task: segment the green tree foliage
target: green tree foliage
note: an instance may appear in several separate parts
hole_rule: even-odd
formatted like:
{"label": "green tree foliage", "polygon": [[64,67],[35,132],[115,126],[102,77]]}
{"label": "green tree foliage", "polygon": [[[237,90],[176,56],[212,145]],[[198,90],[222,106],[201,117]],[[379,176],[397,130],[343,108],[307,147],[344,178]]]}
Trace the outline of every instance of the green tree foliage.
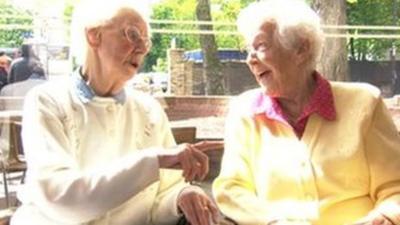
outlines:
{"label": "green tree foliage", "polygon": [[[182,48],[186,50],[192,50],[199,49],[200,45],[198,39],[198,34],[186,34],[178,32],[174,33],[159,33],[155,32],[152,37],[153,47],[146,60],[143,69],[145,71],[150,71],[155,65],[159,70],[161,66],[157,66],[157,61],[166,66],[166,52],[174,38],[178,48]],[[194,0],[164,0],[153,7],[153,13],[152,20],[158,20],[196,21],[195,12],[197,2]],[[213,26],[216,31],[236,31],[235,22],[239,10],[255,0],[232,0],[228,1],[222,0],[211,0],[211,13],[214,21],[220,21],[229,22],[232,24],[217,24]],[[218,48],[240,48],[242,45],[242,38],[236,35],[224,34],[218,34],[216,37]],[[164,30],[168,29],[177,31],[178,30],[196,30],[199,28],[194,24],[170,24],[156,23],[151,25],[153,29],[160,29]]]}
{"label": "green tree foliage", "polygon": [[[253,0],[233,0],[229,1],[221,0],[214,0],[213,3],[215,7],[212,13],[213,17],[215,21],[223,21],[232,22],[232,25],[215,26],[215,30],[220,31],[236,31],[236,27],[235,25],[236,19],[241,9],[248,5],[250,3],[255,1]],[[243,40],[240,36],[236,35],[235,36],[231,35],[217,35],[217,43],[219,48],[232,48],[239,49],[243,47]]]}
{"label": "green tree foliage", "polygon": [[[349,25],[395,25],[393,18],[393,0],[347,0],[347,20]],[[188,50],[199,49],[199,45],[197,35],[177,33],[176,34],[166,33],[155,33],[152,38],[154,46],[145,64],[144,70],[148,71],[159,62],[165,66],[166,64],[166,52],[170,45],[172,39],[175,38],[178,47]],[[393,42],[399,48],[400,40],[382,39],[359,39],[353,38],[348,40],[349,58],[356,60],[363,60],[367,59],[374,60],[378,60],[387,58],[389,49]],[[164,0],[154,7],[153,19],[162,20],[166,19],[171,20],[186,20],[194,21],[196,0]],[[211,0],[213,21],[235,22],[237,16],[240,10],[255,0],[232,0],[228,1],[222,0]],[[231,35],[217,34],[216,39],[219,48],[241,48],[243,45],[241,37],[236,35]],[[186,30],[192,30],[197,29],[195,25],[159,24],[152,24],[153,28],[161,29]],[[370,34],[393,34],[395,31],[369,30],[350,30],[349,33]],[[233,25],[221,25],[217,23],[213,28],[217,31],[235,31],[236,27]],[[314,0],[307,0],[311,4]],[[161,70],[163,66],[157,66]],[[400,21],[397,21],[397,26]],[[398,7],[400,9],[400,2]]]}
{"label": "green tree foliage", "polygon": [[74,8],[74,7],[76,3],[69,1],[65,3],[64,14],[64,21],[66,24],[70,24]]}
{"label": "green tree foliage", "polygon": [[[177,47],[187,49],[185,50],[190,50],[199,48],[199,44],[195,35],[191,35],[179,33],[159,33],[155,32],[152,36],[152,42],[154,43],[151,51],[147,57],[143,67],[143,71],[151,71],[154,65],[159,71],[161,66],[166,66],[167,49],[170,47],[173,38]],[[154,6],[152,18],[154,20],[160,20],[191,21],[195,20],[195,12],[196,0],[166,0]],[[159,29],[164,30],[195,30],[195,25],[159,23],[152,24],[152,29],[155,30]],[[160,65],[156,65],[158,61]],[[166,70],[166,67],[163,69]]]}
{"label": "green tree foliage", "polygon": [[[33,19],[32,14],[27,11],[13,7],[7,0],[0,0],[0,15],[2,15],[0,18],[0,47],[19,47],[23,43],[24,39],[32,36],[32,30],[30,27],[32,24]],[[11,25],[17,26],[12,28]]]}
{"label": "green tree foliage", "polygon": [[[348,0],[347,9],[347,23],[350,25],[375,25],[382,26],[384,25],[389,26],[398,25],[400,21],[399,20],[395,21],[393,19],[393,0],[382,0],[378,1],[374,0]],[[393,44],[400,48],[400,40],[382,39],[361,39],[351,38],[349,41],[349,58],[355,60],[378,60],[387,59],[389,50]],[[372,34],[393,34],[396,32],[392,30],[382,31],[384,30],[357,30],[351,32],[361,34],[365,33]]]}

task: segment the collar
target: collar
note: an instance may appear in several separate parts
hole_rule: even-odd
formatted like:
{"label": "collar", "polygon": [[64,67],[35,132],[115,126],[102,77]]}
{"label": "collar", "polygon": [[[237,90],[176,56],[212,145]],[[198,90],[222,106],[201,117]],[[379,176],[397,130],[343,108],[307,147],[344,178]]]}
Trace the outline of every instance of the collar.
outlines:
{"label": "collar", "polygon": [[[314,78],[316,81],[316,86],[308,104],[305,107],[299,119],[306,117],[315,112],[327,120],[336,120],[336,112],[332,90],[328,80],[322,77],[318,72],[314,72]],[[282,122],[286,122],[284,115],[280,106],[277,98],[272,98],[264,94],[260,89],[259,93],[255,97],[251,108],[251,112],[253,115],[265,113],[268,118],[277,120]]]}
{"label": "collar", "polygon": [[[80,100],[84,103],[88,103],[94,99],[96,97],[98,97],[93,90],[86,82],[83,78],[83,76],[81,72],[81,67],[80,67],[75,71],[74,71],[72,75],[73,81],[74,89]],[[110,97],[112,98],[119,104],[124,104],[126,100],[126,96],[125,89],[122,89],[119,93]],[[99,98],[103,98],[105,97],[101,97]]]}
{"label": "collar", "polygon": [[336,116],[336,112],[334,102],[333,94],[329,82],[325,79],[317,72],[313,73],[317,84],[308,104],[304,107],[303,111],[299,119],[300,120],[307,117],[313,113],[316,113],[327,120],[335,120]]}

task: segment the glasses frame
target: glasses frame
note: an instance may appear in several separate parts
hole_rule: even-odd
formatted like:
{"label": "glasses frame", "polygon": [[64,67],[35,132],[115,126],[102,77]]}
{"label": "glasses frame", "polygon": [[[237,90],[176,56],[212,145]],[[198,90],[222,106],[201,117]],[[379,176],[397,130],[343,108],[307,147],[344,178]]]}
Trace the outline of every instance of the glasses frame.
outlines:
{"label": "glasses frame", "polygon": [[152,46],[152,42],[150,38],[148,37],[143,37],[141,34],[140,30],[135,26],[127,26],[123,31],[125,37],[131,44],[138,45],[139,43],[144,45],[146,49],[146,51],[148,51],[150,50]]}

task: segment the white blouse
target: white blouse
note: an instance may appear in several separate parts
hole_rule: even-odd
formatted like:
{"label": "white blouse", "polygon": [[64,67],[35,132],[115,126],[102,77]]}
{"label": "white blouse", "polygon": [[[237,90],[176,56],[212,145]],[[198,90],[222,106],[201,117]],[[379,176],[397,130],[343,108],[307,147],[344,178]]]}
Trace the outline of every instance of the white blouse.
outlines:
{"label": "white blouse", "polygon": [[146,94],[126,89],[123,104],[115,99],[95,96],[87,102],[82,101],[74,84],[74,78],[70,77],[66,80],[52,81],[33,89],[28,95],[25,102],[23,118],[23,141],[28,167],[26,183],[19,189],[18,196],[22,203],[12,219],[11,224],[15,225],[36,224],[45,225],[82,224],[107,225],[116,224],[120,225],[145,224],[174,224],[179,216],[177,210],[176,199],[181,189],[185,186],[180,171],[174,170],[159,170],[156,152],[175,145],[166,115],[157,101]]}

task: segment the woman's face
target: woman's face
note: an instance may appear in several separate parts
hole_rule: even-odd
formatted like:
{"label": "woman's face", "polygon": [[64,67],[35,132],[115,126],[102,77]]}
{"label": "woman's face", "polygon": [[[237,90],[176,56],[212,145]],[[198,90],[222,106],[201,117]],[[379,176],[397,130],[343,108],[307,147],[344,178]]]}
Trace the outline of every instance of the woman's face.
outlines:
{"label": "woman's face", "polygon": [[122,81],[126,81],[133,77],[133,75],[137,73],[141,64],[145,56],[150,50],[150,39],[146,23],[142,18],[133,11],[126,10],[118,15],[117,17],[112,20],[111,24],[101,28],[100,35],[100,43],[97,49],[99,59],[102,69],[105,74],[112,74]]}
{"label": "woman's face", "polygon": [[272,97],[280,97],[292,89],[296,87],[299,77],[297,75],[296,56],[295,52],[284,48],[274,36],[274,32],[275,26],[268,24],[261,27],[249,41],[247,63],[251,71],[254,75],[257,81],[264,90],[266,94]]}

